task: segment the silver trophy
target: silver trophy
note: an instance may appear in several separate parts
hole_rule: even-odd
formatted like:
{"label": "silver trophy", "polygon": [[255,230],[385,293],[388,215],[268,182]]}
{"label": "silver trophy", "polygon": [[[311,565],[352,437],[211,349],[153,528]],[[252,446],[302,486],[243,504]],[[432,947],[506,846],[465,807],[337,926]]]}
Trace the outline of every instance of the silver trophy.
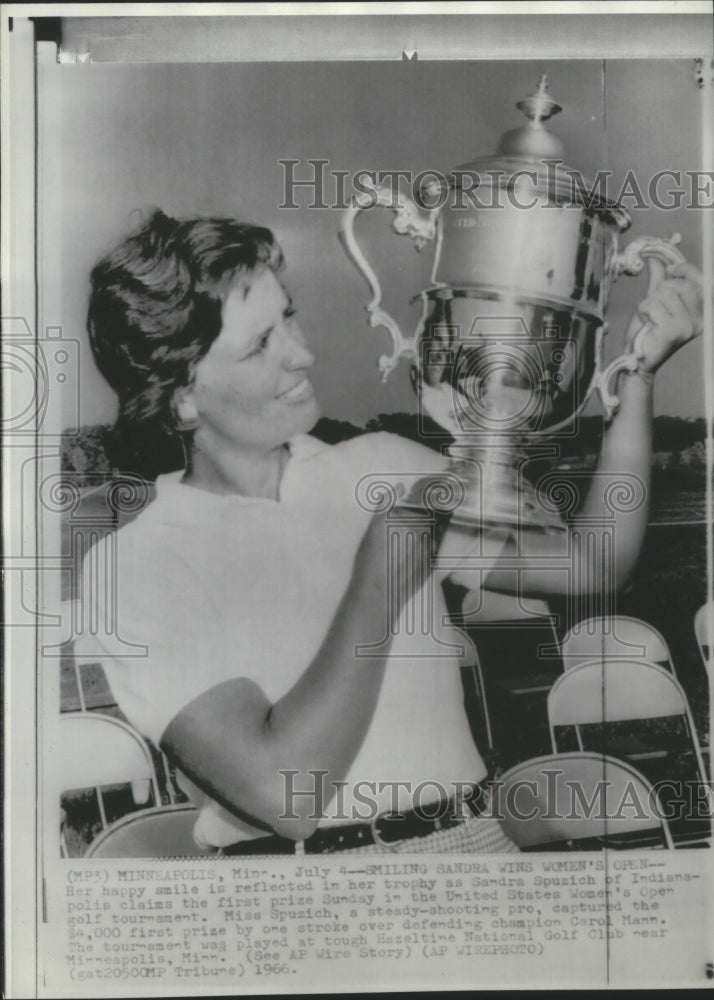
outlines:
{"label": "silver trophy", "polygon": [[413,336],[405,337],[396,321],[382,307],[380,282],[357,243],[353,223],[365,208],[355,199],[342,218],[340,237],[349,255],[366,279],[373,294],[367,308],[371,327],[386,327],[392,338],[392,353],[381,357],[379,365],[384,380],[403,357],[411,359],[413,382],[423,410],[455,439],[449,448],[452,466],[464,487],[464,497],[453,519],[474,525],[563,530],[561,515],[542,499],[524,471],[536,444],[571,427],[593,392],[598,391],[607,420],[619,406],[613,391],[616,374],[637,369],[647,324],[638,332],[630,350],[605,367],[603,360],[606,309],[611,282],[620,274],[639,274],[648,263],[651,292],[665,276],[667,268],[683,261],[676,233],[670,241],[652,237],[637,238],[620,253],[617,238],[629,228],[632,219],[623,207],[599,195],[579,172],[563,163],[564,143],[543,124],[562,108],[548,95],[545,76],[535,92],[517,104],[528,122],[503,134],[496,155],[475,160],[454,169],[447,180],[430,179],[414,201],[389,187],[376,186],[373,201],[394,211],[393,231],[412,238],[418,251],[431,241],[435,249],[430,285],[419,293],[421,315]]}

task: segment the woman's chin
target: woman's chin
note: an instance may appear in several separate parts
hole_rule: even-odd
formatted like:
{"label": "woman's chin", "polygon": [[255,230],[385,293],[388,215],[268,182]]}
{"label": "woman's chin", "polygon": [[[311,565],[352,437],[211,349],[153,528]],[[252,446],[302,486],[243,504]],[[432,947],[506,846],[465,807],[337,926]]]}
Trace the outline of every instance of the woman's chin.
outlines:
{"label": "woman's chin", "polygon": [[294,434],[302,433],[306,433],[312,429],[322,415],[321,407],[316,397],[314,395],[295,409]]}

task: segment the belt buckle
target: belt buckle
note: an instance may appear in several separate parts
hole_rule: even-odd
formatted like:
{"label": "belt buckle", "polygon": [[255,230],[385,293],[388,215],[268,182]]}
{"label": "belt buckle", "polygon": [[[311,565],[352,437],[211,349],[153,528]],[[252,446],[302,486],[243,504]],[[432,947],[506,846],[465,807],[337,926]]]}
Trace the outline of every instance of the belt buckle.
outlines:
{"label": "belt buckle", "polygon": [[[474,788],[470,797],[460,797],[456,803],[459,809],[459,821],[462,822],[470,817],[476,818],[487,812],[490,802],[491,791],[489,787],[479,783]],[[469,815],[465,814],[464,810],[467,810]]]}
{"label": "belt buckle", "polygon": [[387,841],[382,838],[377,828],[377,823],[382,819],[392,816],[403,816],[401,813],[390,812],[385,814],[378,814],[369,821],[369,826],[373,841],[376,845],[392,849],[396,849],[396,845],[404,842],[405,838],[400,838],[394,841]]}

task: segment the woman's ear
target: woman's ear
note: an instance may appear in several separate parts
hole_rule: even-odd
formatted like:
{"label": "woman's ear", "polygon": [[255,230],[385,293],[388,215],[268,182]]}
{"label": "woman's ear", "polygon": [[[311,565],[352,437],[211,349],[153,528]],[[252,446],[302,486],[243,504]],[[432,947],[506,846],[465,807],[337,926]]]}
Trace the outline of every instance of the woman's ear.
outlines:
{"label": "woman's ear", "polygon": [[195,430],[198,425],[199,419],[198,410],[190,387],[182,387],[175,390],[172,399],[172,412],[174,417],[176,428],[179,432],[185,432]]}

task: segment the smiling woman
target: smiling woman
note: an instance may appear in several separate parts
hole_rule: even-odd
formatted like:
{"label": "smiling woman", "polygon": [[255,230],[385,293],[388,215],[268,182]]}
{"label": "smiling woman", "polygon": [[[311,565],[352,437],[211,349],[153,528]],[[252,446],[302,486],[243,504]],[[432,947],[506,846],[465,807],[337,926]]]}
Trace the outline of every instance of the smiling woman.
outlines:
{"label": "smiling woman", "polygon": [[286,442],[296,434],[310,431],[319,416],[317,401],[307,373],[315,359],[307,349],[288,296],[272,271],[262,266],[247,283],[243,274],[236,277],[229,287],[224,301],[222,330],[204,357],[196,364],[190,385],[176,390],[174,407],[183,428],[193,428],[186,483],[219,492],[246,492],[276,498]]}
{"label": "smiling woman", "polygon": [[129,463],[152,478],[159,472],[179,467],[176,445],[183,435],[176,417],[176,392],[190,384],[195,368],[222,331],[224,301],[245,299],[253,274],[264,270],[273,274],[282,267],[282,254],[269,230],[228,219],[201,219],[175,220],[157,210],[130,236],[115,247],[92,271],[88,324],[90,341],[97,366],[119,397],[117,429],[124,443]]}

